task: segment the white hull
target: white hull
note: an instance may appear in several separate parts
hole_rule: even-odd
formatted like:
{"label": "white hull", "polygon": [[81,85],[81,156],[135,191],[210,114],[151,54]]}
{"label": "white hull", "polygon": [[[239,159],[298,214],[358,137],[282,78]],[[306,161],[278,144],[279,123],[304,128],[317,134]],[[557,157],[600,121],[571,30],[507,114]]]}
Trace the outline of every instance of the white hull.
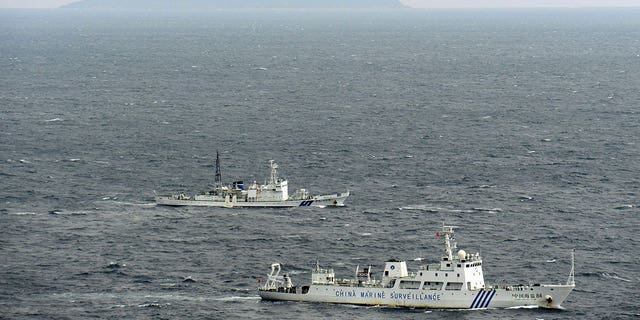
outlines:
{"label": "white hull", "polygon": [[479,253],[472,254],[462,250],[453,253],[457,246],[454,240],[454,227],[443,225],[441,233],[437,231],[436,236],[442,235],[445,250],[439,264],[428,264],[420,266],[416,272],[409,273],[406,262],[393,259],[386,261],[379,280],[373,275],[371,266],[357,267],[353,278],[337,279],[333,269],[321,268],[318,262],[311,273],[311,281],[310,285],[296,286],[286,273],[281,275],[281,263],[272,263],[266,282],[257,289],[260,297],[265,300],[275,300],[348,304],[419,308],[476,309],[528,307],[559,308],[569,294],[575,287],[574,257],[572,252],[571,269],[566,285],[534,284],[530,285],[494,286],[485,284],[482,268],[483,263]]}
{"label": "white hull", "polygon": [[221,200],[198,199],[195,197],[165,196],[156,196],[155,200],[158,205],[173,206],[196,206],[211,207],[242,208],[258,208],[262,207],[277,208],[299,207],[310,206],[318,207],[339,206],[344,206],[344,202],[349,195],[349,192],[339,194],[318,196],[306,199],[279,201],[246,201],[234,199]]}
{"label": "white hull", "polygon": [[291,293],[265,290],[260,290],[259,295],[264,300],[273,300],[332,303],[378,306],[425,308],[478,309],[494,308],[532,307],[551,308],[558,308],[575,286],[569,285],[545,285],[510,287],[510,290],[506,287],[465,291],[407,289],[360,287],[329,285],[310,285],[307,293],[301,293],[307,289],[293,287]]}
{"label": "white hull", "polygon": [[189,196],[184,194],[172,195],[156,195],[155,200],[158,205],[175,206],[189,206],[239,208],[283,208],[313,206],[315,207],[342,206],[349,195],[348,191],[344,193],[314,196],[309,195],[306,189],[300,189],[289,196],[288,181],[278,177],[277,172],[278,165],[270,159],[270,179],[268,183],[260,186],[254,181],[246,190],[243,181],[236,181],[228,186],[223,186],[221,180],[219,156],[216,154],[216,173],[214,185],[214,189],[197,195]]}

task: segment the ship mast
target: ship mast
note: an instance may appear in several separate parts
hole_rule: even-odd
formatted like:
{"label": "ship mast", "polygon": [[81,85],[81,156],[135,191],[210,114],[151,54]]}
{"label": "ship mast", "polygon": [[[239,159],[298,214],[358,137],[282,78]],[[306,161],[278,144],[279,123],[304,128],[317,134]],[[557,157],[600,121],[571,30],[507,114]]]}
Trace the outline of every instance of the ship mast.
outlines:
{"label": "ship mast", "polygon": [[571,269],[568,280],[567,281],[567,285],[570,285],[575,286],[575,266],[574,268],[575,262],[575,248],[571,253]]}
{"label": "ship mast", "polygon": [[214,189],[216,193],[219,193],[222,188],[222,181],[221,176],[220,165],[219,154],[217,150],[216,151],[216,163],[215,168],[216,166],[215,172],[214,185]]}
{"label": "ship mast", "polygon": [[278,179],[277,172],[278,165],[273,161],[275,160],[270,160],[270,184],[274,185],[275,186],[277,182]]}
{"label": "ship mast", "polygon": [[456,249],[457,245],[454,238],[454,226],[444,226],[443,224],[443,235],[445,247],[445,254],[444,258],[448,261],[452,261],[453,258],[453,254],[452,249]]}

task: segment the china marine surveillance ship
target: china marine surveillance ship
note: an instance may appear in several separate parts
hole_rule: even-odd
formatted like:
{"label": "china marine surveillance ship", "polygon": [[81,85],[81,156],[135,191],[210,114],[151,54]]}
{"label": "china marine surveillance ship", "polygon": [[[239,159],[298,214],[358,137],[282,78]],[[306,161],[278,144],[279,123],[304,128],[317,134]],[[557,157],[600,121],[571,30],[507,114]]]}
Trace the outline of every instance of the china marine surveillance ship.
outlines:
{"label": "china marine surveillance ship", "polygon": [[335,276],[333,269],[322,269],[317,263],[311,274],[311,283],[303,286],[294,285],[288,274],[280,275],[281,267],[279,263],[271,264],[271,272],[264,283],[259,286],[258,293],[263,300],[280,300],[385,306],[395,306],[419,308],[440,308],[475,309],[525,307],[560,308],[562,303],[575,287],[573,252],[571,258],[571,269],[567,284],[488,285],[484,282],[481,256],[477,253],[471,254],[461,250],[454,253],[457,247],[454,237],[454,226],[443,226],[441,234],[444,241],[445,252],[439,263],[421,266],[416,272],[408,273],[406,261],[387,260],[380,280],[375,278],[370,267],[356,268],[353,278],[339,280]]}
{"label": "china marine surveillance ship", "polygon": [[217,153],[216,158],[216,170],[214,186],[212,190],[193,196],[183,194],[173,195],[155,195],[157,205],[178,206],[193,206],[232,207],[295,207],[314,206],[318,207],[335,206],[344,206],[344,202],[349,195],[349,191],[342,193],[312,196],[304,189],[300,189],[290,196],[288,192],[288,181],[278,177],[277,171],[278,165],[271,159],[269,163],[270,169],[270,181],[262,186],[254,182],[245,189],[244,183],[240,181],[233,182],[229,187],[222,184],[219,156]]}

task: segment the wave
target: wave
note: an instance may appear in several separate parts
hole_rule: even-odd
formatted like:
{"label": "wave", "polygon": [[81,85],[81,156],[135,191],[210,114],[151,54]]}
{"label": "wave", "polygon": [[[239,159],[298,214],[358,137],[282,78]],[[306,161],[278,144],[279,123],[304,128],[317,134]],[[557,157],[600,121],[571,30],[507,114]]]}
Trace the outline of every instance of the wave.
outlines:
{"label": "wave", "polygon": [[52,209],[54,210],[49,210],[48,213],[52,215],[87,215],[91,213],[92,212],[84,211],[68,211],[61,209]]}
{"label": "wave", "polygon": [[[412,205],[408,206],[399,207],[398,210],[417,211],[421,211],[433,213],[472,213],[475,211],[480,211],[483,209],[477,209],[475,208],[471,210],[467,209],[453,209],[423,205]],[[496,208],[498,211],[502,209]]]}
{"label": "wave", "polygon": [[147,303],[145,304],[141,304],[137,306],[140,308],[161,308],[166,307],[171,305],[170,303],[166,303],[162,304],[158,303]]}
{"label": "wave", "polygon": [[362,211],[362,213],[367,214],[387,214],[388,212],[387,210],[383,209],[366,209]]}
{"label": "wave", "polygon": [[6,214],[13,215],[37,215],[37,213],[35,212],[9,212]]}
{"label": "wave", "polygon": [[122,264],[122,265],[116,262],[111,261],[106,267],[105,265],[105,268],[112,269],[118,269],[122,267],[126,267],[126,264]]}
{"label": "wave", "polygon": [[473,208],[474,211],[486,212],[493,213],[501,212],[503,210],[500,208]]}
{"label": "wave", "polygon": [[232,296],[228,297],[215,298],[212,300],[220,301],[229,302],[233,302],[252,301],[259,301],[261,298],[258,296]]}
{"label": "wave", "polygon": [[618,280],[626,282],[632,282],[632,280],[630,279],[623,278],[614,273],[612,274],[605,272],[601,273],[600,272],[600,276],[604,278]]}
{"label": "wave", "polygon": [[519,306],[509,307],[505,309],[535,309],[540,308],[536,305],[521,305],[523,306]]}
{"label": "wave", "polygon": [[[128,206],[144,207],[146,208],[157,207],[156,203],[138,203],[122,201],[113,201],[117,199],[117,197],[112,198],[108,197],[104,197],[99,201],[109,201],[109,202],[117,205]],[[104,198],[109,198],[107,199]]]}

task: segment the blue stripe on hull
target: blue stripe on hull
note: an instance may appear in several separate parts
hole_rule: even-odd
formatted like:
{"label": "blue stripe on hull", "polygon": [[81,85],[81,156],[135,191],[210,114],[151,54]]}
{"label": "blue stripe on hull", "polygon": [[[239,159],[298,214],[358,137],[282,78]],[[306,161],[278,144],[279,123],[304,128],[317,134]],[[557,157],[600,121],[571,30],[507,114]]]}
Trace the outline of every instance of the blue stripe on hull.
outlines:
{"label": "blue stripe on hull", "polygon": [[490,296],[492,291],[487,291],[486,295],[485,293],[484,299],[475,307],[479,308],[483,308],[483,307],[487,301],[489,297]]}
{"label": "blue stripe on hull", "polygon": [[496,293],[496,290],[493,290],[490,295],[487,301],[482,307],[483,308],[487,308],[493,298]]}
{"label": "blue stripe on hull", "polygon": [[481,300],[482,300],[482,296],[487,292],[483,290],[477,294],[470,307],[472,309],[476,307],[475,305]]}
{"label": "blue stripe on hull", "polygon": [[473,301],[470,306],[471,309],[478,308],[487,308],[492,300],[496,293],[496,292],[495,288],[494,290],[482,290],[478,293]]}

